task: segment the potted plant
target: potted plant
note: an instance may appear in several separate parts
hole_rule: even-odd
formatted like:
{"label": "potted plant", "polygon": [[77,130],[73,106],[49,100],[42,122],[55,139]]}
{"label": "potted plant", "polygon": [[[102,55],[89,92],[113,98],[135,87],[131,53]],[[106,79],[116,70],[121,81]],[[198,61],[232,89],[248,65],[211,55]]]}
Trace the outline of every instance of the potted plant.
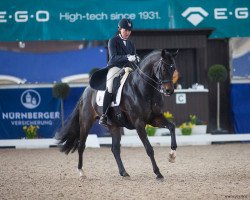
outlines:
{"label": "potted plant", "polygon": [[25,134],[25,138],[28,139],[33,139],[38,137],[38,132],[39,126],[29,125],[31,126],[23,126],[23,130]]}
{"label": "potted plant", "polygon": [[217,84],[217,130],[214,132],[221,132],[222,130],[220,126],[220,82],[224,82],[227,78],[228,75],[227,70],[225,66],[220,64],[216,64],[214,65],[213,65],[209,68],[208,75],[210,81],[218,83]]}
{"label": "potted plant", "polygon": [[193,126],[192,129],[192,133],[193,135],[202,134],[206,134],[207,129],[207,125],[195,115],[190,115],[190,122]]}
{"label": "potted plant", "polygon": [[166,119],[171,122],[174,123],[174,118],[173,114],[168,111],[166,112],[163,113],[163,114]]}
{"label": "potted plant", "polygon": [[56,83],[53,87],[52,91],[55,98],[59,98],[61,101],[61,117],[62,127],[64,127],[64,99],[68,96],[70,89],[69,85],[66,83]]}
{"label": "potted plant", "polygon": [[148,136],[154,136],[156,131],[156,128],[148,124],[147,124],[145,128],[146,131]]}
{"label": "potted plant", "polygon": [[192,130],[193,124],[190,122],[185,122],[183,123],[182,123],[180,127],[179,127],[181,131],[182,135],[191,135],[192,134]]}

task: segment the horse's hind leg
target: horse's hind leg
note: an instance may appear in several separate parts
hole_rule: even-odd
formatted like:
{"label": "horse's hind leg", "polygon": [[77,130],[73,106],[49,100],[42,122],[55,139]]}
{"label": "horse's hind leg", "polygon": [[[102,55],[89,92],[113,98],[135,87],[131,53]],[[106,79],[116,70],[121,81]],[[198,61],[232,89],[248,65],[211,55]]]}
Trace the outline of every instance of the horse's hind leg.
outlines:
{"label": "horse's hind leg", "polygon": [[129,175],[126,171],[122,162],[120,155],[121,151],[120,150],[121,133],[120,129],[122,128],[114,127],[116,128],[111,128],[110,131],[112,135],[112,146],[111,150],[114,156],[118,166],[120,175],[124,177],[129,177]]}
{"label": "horse's hind leg", "polygon": [[83,153],[85,149],[86,145],[86,141],[87,137],[86,131],[85,133],[81,127],[80,129],[80,140],[78,146],[78,153],[79,157],[78,164],[78,169],[80,177],[84,177],[84,174],[82,169],[83,161]]}
{"label": "horse's hind leg", "polygon": [[137,131],[140,138],[144,146],[148,156],[150,157],[153,168],[153,170],[157,177],[155,178],[158,179],[162,179],[164,178],[162,174],[161,174],[159,169],[156,163],[154,156],[154,152],[153,148],[148,139],[147,134],[145,130],[145,128],[141,127],[136,129],[138,130]]}
{"label": "horse's hind leg", "polygon": [[[80,128],[80,135],[78,147],[78,152],[79,158],[78,165],[78,169],[80,177],[84,177],[84,174],[82,169],[83,163],[83,153],[85,149],[86,145],[86,142],[89,131],[91,128],[95,120],[95,119],[89,112],[87,117],[86,114],[83,118],[83,114],[81,114],[79,118]],[[84,111],[83,111],[82,113],[87,113]]]}

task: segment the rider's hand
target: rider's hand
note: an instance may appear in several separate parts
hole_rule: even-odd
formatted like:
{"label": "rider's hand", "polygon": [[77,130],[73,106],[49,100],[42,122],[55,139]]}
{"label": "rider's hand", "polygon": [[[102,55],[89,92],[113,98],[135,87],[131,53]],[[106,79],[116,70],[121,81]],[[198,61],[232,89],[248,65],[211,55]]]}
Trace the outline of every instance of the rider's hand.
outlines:
{"label": "rider's hand", "polygon": [[140,58],[137,54],[136,56],[136,59],[138,63],[140,62]]}
{"label": "rider's hand", "polygon": [[136,60],[136,56],[134,55],[129,55],[127,56],[128,60],[128,61],[133,62]]}

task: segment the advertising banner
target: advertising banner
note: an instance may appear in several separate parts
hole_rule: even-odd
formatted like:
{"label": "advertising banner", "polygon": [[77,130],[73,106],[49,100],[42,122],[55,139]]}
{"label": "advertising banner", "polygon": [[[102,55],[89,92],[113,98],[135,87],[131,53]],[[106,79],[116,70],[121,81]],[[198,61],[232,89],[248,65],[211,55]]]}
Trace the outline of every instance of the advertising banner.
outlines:
{"label": "advertising banner", "polygon": [[34,88],[30,89],[26,88],[27,89],[1,89],[0,92],[0,139],[20,139],[25,137],[24,126],[28,127],[32,125],[38,127],[38,137],[43,138],[50,138],[54,137],[54,133],[56,129],[60,126],[61,122],[60,101],[52,97],[52,88]]}
{"label": "advertising banner", "polygon": [[98,47],[94,48],[87,48],[79,50],[74,50],[59,52],[40,53],[22,52],[16,52],[12,51],[0,50],[0,75],[4,75],[16,77],[23,80],[26,80],[26,83],[51,83],[58,82],[62,81],[62,79],[74,76],[78,76],[83,74],[87,74],[94,68],[101,68],[106,67],[107,63],[107,51],[105,47]]}
{"label": "advertising banner", "polygon": [[54,0],[45,0],[41,1],[33,0],[10,0],[6,1],[0,1],[0,41],[18,41],[47,40],[107,40],[116,33],[118,21],[122,18],[128,18],[132,20],[134,24],[134,29],[139,30],[143,30],[148,29],[159,30],[197,28],[214,28],[211,38],[238,37],[245,37],[250,36],[250,28],[245,28],[250,26],[249,12],[250,6],[250,2],[245,0],[223,0],[219,1],[215,0],[206,1],[158,0],[154,1],[150,0],[110,0],[104,3],[103,1],[97,0],[86,1],[78,0],[69,1],[65,0],[58,1]]}
{"label": "advertising banner", "polygon": [[232,119],[235,133],[239,133],[240,134],[245,133],[249,133],[250,131],[250,125],[249,127],[250,120],[249,115],[250,117],[250,84],[248,83],[239,83],[237,84],[231,84],[231,101]]}

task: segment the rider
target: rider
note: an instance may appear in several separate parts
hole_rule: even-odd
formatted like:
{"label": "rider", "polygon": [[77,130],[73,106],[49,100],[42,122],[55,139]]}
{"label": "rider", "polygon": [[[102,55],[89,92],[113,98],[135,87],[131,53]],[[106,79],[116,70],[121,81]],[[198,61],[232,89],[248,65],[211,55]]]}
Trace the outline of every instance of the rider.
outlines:
{"label": "rider", "polygon": [[107,75],[106,89],[104,97],[103,108],[103,113],[101,117],[100,116],[99,124],[101,124],[105,126],[107,126],[107,112],[112,101],[112,97],[113,79],[119,75],[119,73],[118,73],[123,67],[127,67],[129,64],[129,62],[133,62],[137,59],[135,45],[129,40],[128,39],[131,33],[131,31],[133,27],[132,22],[128,19],[124,18],[119,21],[118,26],[118,35],[114,37],[109,40],[108,45],[109,61],[107,65],[109,68]]}

